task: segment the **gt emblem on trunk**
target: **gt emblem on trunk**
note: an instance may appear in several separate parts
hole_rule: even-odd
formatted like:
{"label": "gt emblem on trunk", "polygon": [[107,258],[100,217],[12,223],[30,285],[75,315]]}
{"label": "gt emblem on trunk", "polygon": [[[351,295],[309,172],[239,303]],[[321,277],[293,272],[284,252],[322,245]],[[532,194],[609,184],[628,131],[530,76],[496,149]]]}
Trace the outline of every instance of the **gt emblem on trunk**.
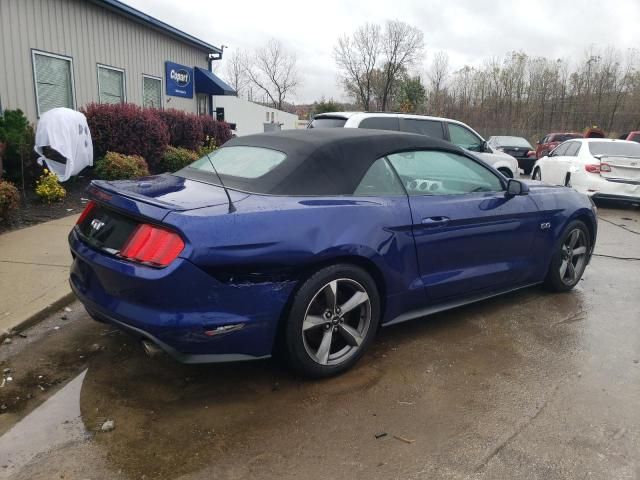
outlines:
{"label": "gt emblem on trunk", "polygon": [[105,224],[104,222],[98,219],[93,219],[91,222],[91,226],[93,231],[96,232],[100,230]]}

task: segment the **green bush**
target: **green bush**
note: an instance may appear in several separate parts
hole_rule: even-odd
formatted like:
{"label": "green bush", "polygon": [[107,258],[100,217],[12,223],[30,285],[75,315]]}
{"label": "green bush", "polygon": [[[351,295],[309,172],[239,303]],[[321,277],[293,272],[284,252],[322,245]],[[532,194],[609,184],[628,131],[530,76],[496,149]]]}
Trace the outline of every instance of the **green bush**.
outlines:
{"label": "green bush", "polygon": [[35,134],[34,130],[21,110],[5,110],[0,117],[0,143],[5,144],[5,149],[2,161],[2,166],[7,178],[18,183],[22,178],[22,173],[24,168],[25,181],[29,183],[37,177],[38,173],[42,171],[37,165],[36,160],[36,155],[33,150],[35,138]]}
{"label": "green bush", "polygon": [[179,170],[196,161],[199,157],[197,153],[189,149],[169,146],[162,157],[160,164],[160,172],[174,172]]}
{"label": "green bush", "polygon": [[217,149],[218,148],[214,145],[210,145],[210,146],[205,145],[199,149],[197,153],[199,158],[200,158],[211,153]]}
{"label": "green bush", "polygon": [[16,187],[11,183],[7,181],[0,180],[0,219],[6,219],[11,211],[18,208],[19,197],[19,193]]}
{"label": "green bush", "polygon": [[47,169],[44,169],[44,173],[39,179],[36,184],[36,193],[41,200],[48,203],[60,201],[64,199],[66,195],[66,191],[59,181],[56,175]]}
{"label": "green bush", "polygon": [[141,156],[135,155],[128,155],[112,152],[107,152],[105,156],[97,161],[94,169],[94,173],[97,178],[107,180],[115,180],[134,179],[140,177],[149,175],[149,169],[147,164]]}

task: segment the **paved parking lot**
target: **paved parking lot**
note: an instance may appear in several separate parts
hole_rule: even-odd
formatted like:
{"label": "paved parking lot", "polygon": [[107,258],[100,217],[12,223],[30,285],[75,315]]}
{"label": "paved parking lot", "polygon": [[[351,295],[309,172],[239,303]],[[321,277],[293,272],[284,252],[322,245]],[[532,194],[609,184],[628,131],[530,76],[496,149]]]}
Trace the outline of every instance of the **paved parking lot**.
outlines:
{"label": "paved parking lot", "polygon": [[[63,321],[58,313],[8,345],[0,345],[0,365],[13,379],[0,389],[0,478],[34,479],[171,478],[193,479],[298,478],[432,479],[437,478],[640,479],[640,209],[601,207],[597,251],[580,285],[572,292],[560,295],[533,288],[443,314],[382,330],[373,348],[353,370],[340,377],[322,381],[301,381],[275,361],[213,366],[183,366],[163,357],[147,358],[133,339],[88,319],[77,302]],[[105,420],[114,420],[114,431],[98,431]]]}

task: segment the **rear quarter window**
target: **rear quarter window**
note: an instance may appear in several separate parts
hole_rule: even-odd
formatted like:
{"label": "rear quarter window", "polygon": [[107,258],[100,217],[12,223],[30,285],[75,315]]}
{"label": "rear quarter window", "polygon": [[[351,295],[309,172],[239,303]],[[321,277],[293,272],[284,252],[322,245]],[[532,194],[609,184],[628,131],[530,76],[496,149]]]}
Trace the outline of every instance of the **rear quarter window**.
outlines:
{"label": "rear quarter window", "polygon": [[315,118],[310,124],[308,128],[343,128],[346,122],[346,118],[334,117],[323,117],[319,118]]}
{"label": "rear quarter window", "polygon": [[394,131],[399,131],[399,121],[397,117],[384,116],[386,117],[372,117],[366,118],[359,123],[358,128],[369,129],[389,130]]}
{"label": "rear quarter window", "polygon": [[400,129],[405,132],[425,135],[433,138],[444,139],[444,131],[442,122],[438,121],[402,118],[400,121]]}

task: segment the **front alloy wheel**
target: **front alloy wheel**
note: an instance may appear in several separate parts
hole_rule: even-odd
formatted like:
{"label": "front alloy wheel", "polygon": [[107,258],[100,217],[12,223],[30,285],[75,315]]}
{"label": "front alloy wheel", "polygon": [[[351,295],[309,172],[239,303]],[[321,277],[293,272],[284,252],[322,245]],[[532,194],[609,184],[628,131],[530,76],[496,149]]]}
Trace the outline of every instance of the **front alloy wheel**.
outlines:
{"label": "front alloy wheel", "polygon": [[571,286],[575,285],[581,276],[586,266],[587,260],[587,239],[585,233],[579,228],[574,228],[567,237],[561,248],[561,263],[559,269],[559,275],[562,281],[566,285]]}
{"label": "front alloy wheel", "polygon": [[380,302],[376,284],[369,274],[362,268],[348,264],[338,264],[321,269],[304,281],[294,296],[290,312],[284,328],[284,344],[290,365],[303,374],[314,377],[324,377],[340,373],[351,367],[361,356],[375,335],[380,317]]}
{"label": "front alloy wheel", "polygon": [[551,261],[550,267],[544,282],[546,286],[552,290],[561,292],[570,290],[578,283],[584,272],[588,262],[589,254],[591,250],[591,240],[589,231],[583,221],[572,221],[565,229]]}

